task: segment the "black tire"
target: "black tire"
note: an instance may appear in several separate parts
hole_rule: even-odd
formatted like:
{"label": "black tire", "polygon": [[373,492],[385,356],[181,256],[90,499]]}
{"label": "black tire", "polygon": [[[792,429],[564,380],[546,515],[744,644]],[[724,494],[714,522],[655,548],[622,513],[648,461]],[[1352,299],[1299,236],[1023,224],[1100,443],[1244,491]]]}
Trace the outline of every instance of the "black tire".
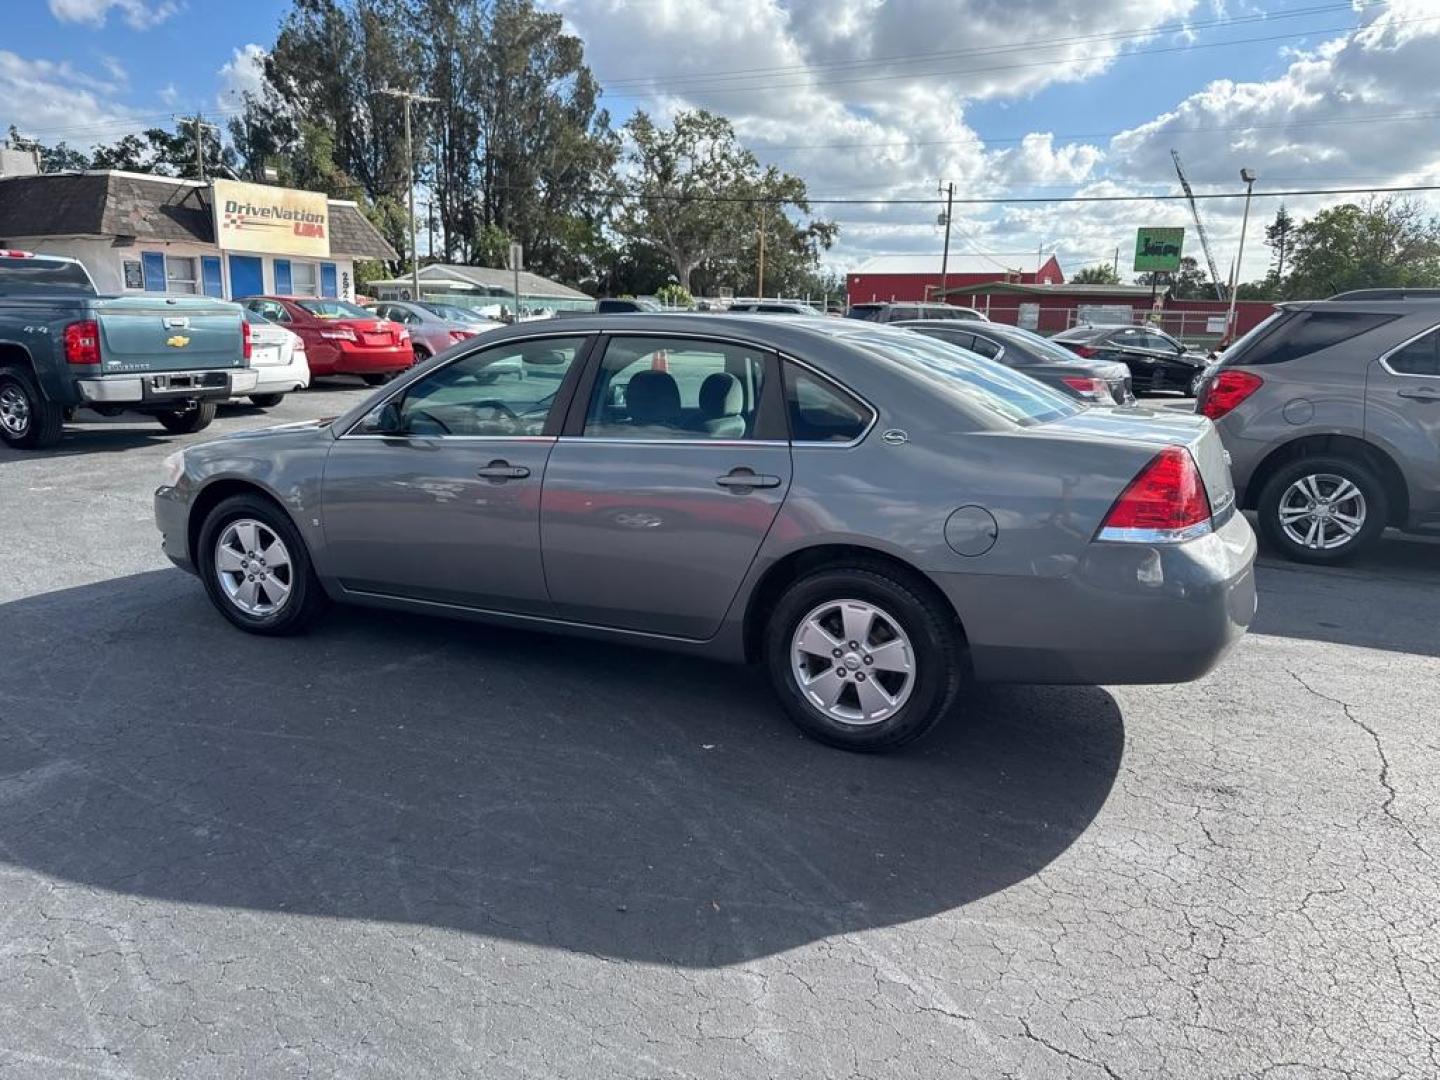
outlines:
{"label": "black tire", "polygon": [[[786,589],[770,614],[764,633],[766,664],[774,690],[792,720],[807,734],[827,744],[849,750],[872,752],[896,748],[923,736],[951,709],[965,676],[963,633],[952,612],[926,589],[883,566],[858,563],[827,567],[800,579]],[[844,722],[812,703],[799,684],[800,661],[792,659],[792,642],[800,624],[818,610],[841,601],[854,601],[873,606],[894,623],[910,644],[913,683],[904,702],[891,715],[861,724]],[[835,704],[847,708],[846,695],[858,706],[859,678],[867,673],[868,647],[877,652],[882,643],[872,640],[851,651],[847,641],[840,641],[844,659],[825,662],[851,680]],[[892,697],[900,694],[899,684],[881,685]],[[868,669],[873,680],[891,678],[874,667]]]}
{"label": "black tire", "polygon": [[285,393],[267,393],[263,394],[255,394],[249,395],[249,399],[252,404],[258,407],[267,408],[279,405],[285,397]]}
{"label": "black tire", "polygon": [[422,346],[414,346],[412,351],[415,364],[419,364],[429,359],[431,354],[427,349]]}
{"label": "black tire", "polygon": [[[1368,465],[1354,458],[1331,456],[1306,456],[1283,466],[1269,478],[1262,489],[1257,504],[1260,530],[1272,547],[1294,561],[1316,564],[1333,564],[1349,559],[1373,546],[1382,534],[1389,518],[1389,504],[1384,485]],[[1363,501],[1363,523],[1352,538],[1329,548],[1309,547],[1289,535],[1281,521],[1281,505],[1293,485],[1307,476],[1317,477],[1317,489],[1323,495],[1333,494],[1338,488],[1324,477],[1340,478],[1354,485]],[[1333,525],[1323,525],[1327,534],[1333,537],[1338,527]],[[1343,509],[1354,508],[1352,502]]]}
{"label": "black tire", "polygon": [[[271,501],[258,495],[236,495],[222,501],[207,516],[201,528],[195,555],[197,568],[212,603],[234,625],[250,633],[271,636],[298,634],[312,624],[328,605],[328,600],[316,576],[305,544],[287,514]],[[221,573],[217,565],[217,543],[229,525],[242,519],[260,523],[284,543],[290,558],[289,595],[272,613],[257,615],[242,610],[231,598],[221,581]]]}
{"label": "black tire", "polygon": [[213,401],[199,402],[193,408],[173,410],[156,414],[156,418],[167,431],[177,434],[188,434],[197,432],[209,426],[216,416],[217,404]]}
{"label": "black tire", "polygon": [[361,378],[367,386],[376,387],[386,384],[394,378],[394,373],[374,373],[370,374],[363,374]]}
{"label": "black tire", "polygon": [[31,373],[21,368],[5,367],[0,369],[0,437],[7,446],[18,449],[43,449],[54,446],[62,438],[65,415],[64,407],[45,399]]}

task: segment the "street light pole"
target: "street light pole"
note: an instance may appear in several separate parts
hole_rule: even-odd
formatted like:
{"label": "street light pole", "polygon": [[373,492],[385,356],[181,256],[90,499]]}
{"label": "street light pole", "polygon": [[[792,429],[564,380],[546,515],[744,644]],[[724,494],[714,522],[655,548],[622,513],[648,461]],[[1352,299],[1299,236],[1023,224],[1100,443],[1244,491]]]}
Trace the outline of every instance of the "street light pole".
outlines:
{"label": "street light pole", "polygon": [[1242,168],[1240,175],[1247,187],[1242,220],[1242,226],[1237,255],[1231,275],[1229,307],[1227,315],[1225,339],[1226,344],[1230,343],[1234,337],[1238,280],[1240,275],[1252,192],[1256,177],[1254,171],[1248,168]]}
{"label": "street light pole", "polygon": [[379,89],[380,94],[402,100],[404,104],[404,122],[408,191],[408,208],[410,227],[410,248],[412,259],[412,300],[417,301],[421,300],[418,273],[418,241],[414,194],[415,174],[411,125],[411,107],[414,102],[437,103],[440,99],[390,87]]}
{"label": "street light pole", "polygon": [[945,194],[947,199],[945,215],[945,234],[942,258],[942,263],[940,287],[940,302],[946,302],[945,298],[948,287],[948,254],[952,215],[954,187],[953,181],[937,188],[939,192]]}

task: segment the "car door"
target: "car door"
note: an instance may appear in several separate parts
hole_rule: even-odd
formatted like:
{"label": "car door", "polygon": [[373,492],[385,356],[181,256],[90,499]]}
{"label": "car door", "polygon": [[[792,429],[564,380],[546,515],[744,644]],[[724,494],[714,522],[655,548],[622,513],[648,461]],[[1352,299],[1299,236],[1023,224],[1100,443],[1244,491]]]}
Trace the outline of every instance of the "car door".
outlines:
{"label": "car door", "polygon": [[541,530],[545,576],[558,614],[578,622],[705,640],[716,632],[776,515],[790,484],[791,468],[776,357],[767,351],[745,343],[702,337],[627,334],[609,337],[577,392],[565,430],[548,461],[541,503]]}
{"label": "car door", "polygon": [[[326,461],[322,495],[328,571],[351,591],[520,613],[547,613],[550,609],[541,563],[539,525],[541,482],[589,337],[571,334],[513,340],[468,352],[389,396],[335,443]],[[523,366],[527,378],[513,376]]]}
{"label": "car door", "polygon": [[1365,430],[1367,437],[1391,448],[1400,459],[1413,493],[1417,516],[1440,518],[1440,326],[1417,335],[1369,365],[1366,384]]}

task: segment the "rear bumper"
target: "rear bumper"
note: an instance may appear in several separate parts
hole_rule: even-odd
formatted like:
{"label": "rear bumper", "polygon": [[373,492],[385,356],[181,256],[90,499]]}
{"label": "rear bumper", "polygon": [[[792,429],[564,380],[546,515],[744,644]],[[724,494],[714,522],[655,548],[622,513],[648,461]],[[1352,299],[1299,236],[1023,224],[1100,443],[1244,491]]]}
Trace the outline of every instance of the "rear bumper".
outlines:
{"label": "rear bumper", "polygon": [[413,348],[406,346],[380,349],[344,348],[337,351],[330,373],[336,374],[378,374],[402,371],[412,366],[414,362]]}
{"label": "rear bumper", "polygon": [[74,381],[81,402],[87,404],[126,405],[161,405],[198,400],[223,400],[232,396],[252,392],[258,381],[255,369],[234,369],[151,373],[140,375],[106,376]]}
{"label": "rear bumper", "polygon": [[1217,531],[1180,545],[1154,545],[1094,542],[1072,574],[1062,577],[988,577],[980,575],[935,575],[965,621],[976,679],[995,682],[1105,684],[1177,683],[1197,679],[1212,669],[1248,628],[1257,609],[1253,566],[1257,543],[1248,521],[1238,511]]}
{"label": "rear bumper", "polygon": [[308,362],[304,359],[296,359],[285,365],[269,365],[253,368],[257,378],[256,386],[243,393],[253,394],[284,393],[307,387],[310,381],[310,372]]}

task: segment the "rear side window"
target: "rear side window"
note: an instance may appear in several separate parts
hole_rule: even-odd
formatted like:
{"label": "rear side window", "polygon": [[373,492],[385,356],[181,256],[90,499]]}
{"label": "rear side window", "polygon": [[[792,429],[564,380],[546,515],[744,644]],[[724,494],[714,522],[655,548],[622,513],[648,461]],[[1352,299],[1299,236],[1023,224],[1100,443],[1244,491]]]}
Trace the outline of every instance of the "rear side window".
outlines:
{"label": "rear side window", "polygon": [[784,378],[792,441],[799,443],[852,442],[862,436],[871,422],[873,413],[861,401],[830,382],[793,363],[785,362]]}
{"label": "rear side window", "polygon": [[1421,376],[1440,377],[1440,327],[1429,332],[1390,355],[1386,360],[1387,366],[1397,374]]}
{"label": "rear side window", "polygon": [[94,289],[86,272],[81,265],[71,262],[29,257],[12,259],[0,259],[0,289],[18,292],[24,290],[33,289],[38,291],[53,290],[73,291],[94,294]]}
{"label": "rear side window", "polygon": [[1285,363],[1329,348],[1381,327],[1398,317],[1394,315],[1344,311],[1307,310],[1289,313],[1274,321],[1266,332],[1240,342],[1225,354],[1224,366],[1244,365],[1251,366]]}

